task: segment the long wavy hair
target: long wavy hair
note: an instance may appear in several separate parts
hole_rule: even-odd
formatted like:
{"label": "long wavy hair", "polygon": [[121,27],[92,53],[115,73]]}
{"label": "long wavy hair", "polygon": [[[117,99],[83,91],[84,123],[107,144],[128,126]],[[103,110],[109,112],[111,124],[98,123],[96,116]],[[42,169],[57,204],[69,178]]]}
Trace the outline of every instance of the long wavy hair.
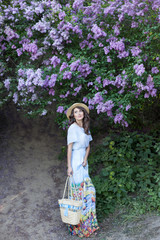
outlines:
{"label": "long wavy hair", "polygon": [[[82,125],[86,134],[89,135],[90,120],[89,114],[87,112],[83,107],[77,106],[76,109],[77,108],[83,111],[84,115],[83,121],[82,124],[84,125]],[[69,126],[75,122],[76,122],[76,121],[74,117],[74,111],[75,107],[73,110],[72,108],[71,115],[69,117]]]}

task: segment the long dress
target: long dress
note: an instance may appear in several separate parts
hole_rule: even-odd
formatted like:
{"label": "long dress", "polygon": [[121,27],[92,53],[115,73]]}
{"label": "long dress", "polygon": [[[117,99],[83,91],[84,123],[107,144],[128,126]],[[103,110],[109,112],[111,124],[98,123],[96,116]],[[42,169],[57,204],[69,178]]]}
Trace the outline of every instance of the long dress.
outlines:
{"label": "long dress", "polygon": [[[88,237],[99,228],[96,216],[96,209],[95,204],[96,194],[95,189],[91,180],[89,176],[88,169],[88,163],[84,168],[82,165],[86,153],[86,149],[89,145],[89,142],[92,141],[92,136],[90,135],[85,134],[84,130],[81,126],[80,128],[76,123],[74,123],[69,127],[67,137],[67,144],[73,143],[72,150],[71,160],[71,164],[73,171],[73,178],[79,198],[81,199],[83,203],[83,207],[82,211],[80,224],[76,225],[68,225],[69,232],[73,235],[77,235],[80,237]],[[72,190],[70,193],[72,192],[72,196],[69,196],[74,198],[75,196]],[[71,183],[71,187],[73,187],[73,183]]]}

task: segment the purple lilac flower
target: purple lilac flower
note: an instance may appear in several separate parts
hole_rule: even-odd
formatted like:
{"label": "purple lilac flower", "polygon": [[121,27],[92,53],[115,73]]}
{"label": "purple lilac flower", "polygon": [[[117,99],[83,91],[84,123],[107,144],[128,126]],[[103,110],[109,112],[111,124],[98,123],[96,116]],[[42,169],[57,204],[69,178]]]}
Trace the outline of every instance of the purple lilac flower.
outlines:
{"label": "purple lilac flower", "polygon": [[54,69],[59,63],[60,65],[61,60],[56,56],[54,56],[50,59],[51,63],[52,64],[53,64]]}
{"label": "purple lilac flower", "polygon": [[25,71],[24,70],[20,68],[18,71],[18,75],[24,77],[25,75]]}
{"label": "purple lilac flower", "polygon": [[157,67],[152,67],[151,71],[153,74],[157,74],[159,71]]}
{"label": "purple lilac flower", "polygon": [[88,85],[88,87],[93,85],[93,82],[88,82],[87,87]]}
{"label": "purple lilac flower", "polygon": [[63,44],[62,46],[63,38],[61,37],[57,38],[59,39],[54,40],[53,44],[51,45],[56,48],[58,49],[56,50],[60,50],[59,51],[63,49]]}
{"label": "purple lilac flower", "polygon": [[104,11],[104,15],[108,15],[109,14],[113,15],[115,10],[116,10],[116,7],[108,6],[110,7],[105,8]]}
{"label": "purple lilac flower", "polygon": [[125,46],[122,40],[120,41],[116,41],[118,42],[112,41],[110,43],[110,49],[114,49],[118,51],[122,51],[120,52],[124,51],[125,47]]}
{"label": "purple lilac flower", "polygon": [[27,51],[32,53],[35,54],[37,53],[38,48],[36,44],[34,43],[29,43],[31,44],[25,43],[23,43],[22,48],[23,46],[23,51]]}
{"label": "purple lilac flower", "polygon": [[73,3],[72,7],[74,8],[72,9],[78,10],[83,9],[83,4],[84,0],[75,0]]}
{"label": "purple lilac flower", "polygon": [[68,67],[68,64],[65,62],[63,62],[60,68],[60,72],[64,70],[64,69]]}
{"label": "purple lilac flower", "polygon": [[104,48],[104,52],[106,55],[110,52],[109,51],[108,47],[104,47],[103,50]]}
{"label": "purple lilac flower", "polygon": [[57,74],[52,74],[50,79],[48,83],[48,86],[52,88],[53,86],[54,88],[57,78]]}
{"label": "purple lilac flower", "polygon": [[84,65],[80,65],[78,68],[78,71],[80,71],[83,77],[87,77],[91,72],[91,66],[90,68],[89,64],[82,64]]}
{"label": "purple lilac flower", "polygon": [[128,122],[123,120],[122,119],[122,124],[123,126],[128,127]]}
{"label": "purple lilac flower", "polygon": [[35,8],[35,12],[37,15],[40,14],[44,12],[43,6],[44,5],[40,4]]}
{"label": "purple lilac flower", "polygon": [[124,51],[122,52],[118,52],[120,53],[116,56],[121,59],[122,58],[128,57],[129,56],[129,52],[128,51]]}
{"label": "purple lilac flower", "polygon": [[45,108],[40,115],[43,116],[47,114],[47,110]]}
{"label": "purple lilac flower", "polygon": [[139,49],[139,47],[132,47],[131,50],[132,56],[135,57],[139,55],[139,53],[143,52],[141,51],[143,50]]}
{"label": "purple lilac flower", "polygon": [[14,38],[19,38],[19,35],[12,30],[9,26],[6,26],[4,32],[7,36],[7,39],[5,40],[9,41]]}
{"label": "purple lilac flower", "polygon": [[92,37],[93,36],[89,33],[87,36],[87,40],[91,39]]}
{"label": "purple lilac flower", "polygon": [[96,59],[92,59],[91,62],[91,64],[93,64],[97,63],[97,60]]}
{"label": "purple lilac flower", "polygon": [[138,76],[142,76],[142,75],[145,71],[144,65],[142,64],[138,65],[137,63],[136,65],[134,65],[135,72]]}
{"label": "purple lilac flower", "polygon": [[120,123],[121,122],[123,118],[123,114],[122,113],[118,113],[114,118],[114,123],[117,124],[115,123]]}
{"label": "purple lilac flower", "polygon": [[97,106],[96,108],[97,110],[98,115],[100,112],[105,113],[103,112],[107,112],[108,117],[109,116],[112,116],[112,109],[114,106],[113,102],[111,101],[113,100],[109,100],[105,102],[106,103],[100,102]]}
{"label": "purple lilac flower", "polygon": [[60,20],[63,20],[66,15],[64,11],[63,11],[58,14],[60,15],[58,15]]}
{"label": "purple lilac flower", "polygon": [[[43,60],[42,64],[46,65],[47,66],[50,64],[50,61],[46,59],[44,60]],[[50,65],[48,68],[49,71],[49,67],[51,68],[52,67]]]}
{"label": "purple lilac flower", "polygon": [[136,46],[143,47],[146,45],[146,42],[139,42],[139,40],[136,44]]}
{"label": "purple lilac flower", "polygon": [[104,45],[101,43],[99,43],[99,47],[103,47]]}
{"label": "purple lilac flower", "polygon": [[39,68],[35,71],[35,75],[39,78],[41,78],[42,72],[43,71]]}
{"label": "purple lilac flower", "polygon": [[152,91],[150,93],[152,97],[155,97],[157,94],[157,89],[153,88],[155,89],[152,89]]}
{"label": "purple lilac flower", "polygon": [[72,31],[75,33],[79,35],[79,37],[82,37],[82,31],[78,25],[77,25],[73,27],[72,26]]}
{"label": "purple lilac flower", "polygon": [[122,85],[122,79],[121,75],[117,75],[116,78],[115,82],[115,86],[117,86],[117,88],[121,87]]}
{"label": "purple lilac flower", "polygon": [[72,16],[72,19],[74,23],[77,23],[78,21],[78,17],[74,16]]}
{"label": "purple lilac flower", "polygon": [[16,46],[14,45],[11,46],[12,49],[16,49]]}
{"label": "purple lilac flower", "polygon": [[114,27],[113,25],[114,32],[117,37],[120,33],[119,27],[121,26],[116,25]]}
{"label": "purple lilac flower", "polygon": [[22,51],[21,50],[23,49],[17,49],[16,51],[18,56],[22,55]]}
{"label": "purple lilac flower", "polygon": [[124,87],[122,87],[122,88],[119,92],[118,90],[118,94],[120,94],[124,93]]}
{"label": "purple lilac flower", "polygon": [[16,91],[13,95],[13,99],[14,103],[17,103],[18,99],[18,95]]}
{"label": "purple lilac flower", "polygon": [[148,56],[146,54],[143,59],[144,62],[146,62],[148,58]]}
{"label": "purple lilac flower", "polygon": [[100,92],[97,92],[94,97],[93,100],[93,104],[95,104],[93,105],[98,104],[103,101],[103,97],[102,97]]}
{"label": "purple lilac flower", "polygon": [[39,20],[40,21],[36,23],[32,28],[34,30],[36,30],[42,33],[46,33],[48,29],[49,31],[50,27],[50,22],[43,21]]}
{"label": "purple lilac flower", "polygon": [[150,74],[147,78],[147,82],[145,87],[141,82],[136,82],[136,85],[138,89],[137,90],[137,97],[141,92],[141,91],[145,90],[148,92],[146,93],[145,93],[144,97],[147,98],[151,95],[153,97],[155,97],[157,92],[157,89],[154,88],[154,84],[153,79],[151,75]]}
{"label": "purple lilac flower", "polygon": [[39,56],[43,55],[43,50],[42,52],[40,48],[37,52],[38,53],[33,53],[31,57],[29,58],[34,61],[34,60],[38,59]]}
{"label": "purple lilac flower", "polygon": [[23,89],[25,86],[25,82],[23,78],[19,78],[18,80],[18,84],[17,88],[19,91],[23,90]]}
{"label": "purple lilac flower", "polygon": [[105,37],[107,35],[102,29],[97,26],[97,24],[93,24],[93,28],[92,26],[91,30],[94,34],[94,38],[97,39],[101,37]]}
{"label": "purple lilac flower", "polygon": [[57,112],[62,113],[64,111],[64,107],[62,106],[58,106],[57,111]]}
{"label": "purple lilac flower", "polygon": [[31,28],[30,27],[26,29],[27,35],[29,38],[32,37],[33,34]]}
{"label": "purple lilac flower", "polygon": [[101,82],[101,77],[97,77],[96,80],[100,85]]}
{"label": "purple lilac flower", "polygon": [[157,89],[154,88],[154,84],[153,79],[151,75],[149,75],[147,79],[147,82],[146,87],[149,93],[152,97],[156,96]]}
{"label": "purple lilac flower", "polygon": [[32,43],[28,45],[28,51],[34,54],[36,54],[38,49],[37,45],[34,43]]}
{"label": "purple lilac flower", "polygon": [[[26,93],[24,94],[28,95],[28,93],[34,93],[35,87],[36,86],[30,86],[29,88],[28,86]],[[27,102],[27,99],[26,100]]]}
{"label": "purple lilac flower", "polygon": [[71,79],[72,77],[72,72],[68,71],[65,71],[63,74],[63,79]]}
{"label": "purple lilac flower", "polygon": [[4,50],[6,50],[6,44],[4,42],[1,46],[1,48],[2,52]]}
{"label": "purple lilac flower", "polygon": [[[94,99],[90,99],[89,98],[88,103],[90,106],[93,105],[94,105]],[[92,107],[92,109],[93,109],[93,108]]]}
{"label": "purple lilac flower", "polygon": [[49,95],[50,95],[54,96],[55,94],[55,90],[54,89],[50,89],[49,91]]}
{"label": "purple lilac flower", "polygon": [[4,21],[4,16],[1,16],[0,14],[0,25],[2,25]]}
{"label": "purple lilac flower", "polygon": [[81,49],[82,49],[86,46],[87,46],[89,42],[86,40],[83,41],[79,44]]}
{"label": "purple lilac flower", "polygon": [[128,111],[131,107],[130,103],[129,105],[126,106],[126,111]]}
{"label": "purple lilac flower", "polygon": [[103,87],[108,86],[110,83],[111,82],[107,79],[104,79],[103,82]]}
{"label": "purple lilac flower", "polygon": [[[27,79],[28,83],[34,78],[35,74],[33,69],[27,69],[26,72]],[[31,86],[31,83],[30,84]]]}
{"label": "purple lilac flower", "polygon": [[80,64],[80,60],[77,60],[73,62],[70,64],[70,70],[72,71],[76,71]]}
{"label": "purple lilac flower", "polygon": [[8,77],[4,82],[5,89],[6,88],[9,92],[10,86],[10,79]]}
{"label": "purple lilac flower", "polygon": [[138,27],[138,23],[133,21],[131,24],[131,28],[137,28]]}
{"label": "purple lilac flower", "polygon": [[92,40],[90,43],[89,41],[88,48],[90,49],[94,47],[93,42]]}
{"label": "purple lilac flower", "polygon": [[73,90],[76,92],[77,93],[82,89],[82,85],[81,85]]}
{"label": "purple lilac flower", "polygon": [[107,62],[112,62],[112,60],[108,55],[107,58]]}
{"label": "purple lilac flower", "polygon": [[149,98],[149,93],[145,93],[144,98]]}
{"label": "purple lilac flower", "polygon": [[144,84],[143,86],[142,82],[136,82],[136,85],[140,93],[142,89],[143,91],[144,89]]}
{"label": "purple lilac flower", "polygon": [[49,35],[51,39],[56,40],[58,37],[57,30],[54,28],[52,28],[49,33]]}
{"label": "purple lilac flower", "polygon": [[62,94],[58,97],[63,98],[69,97],[68,96],[70,93],[70,91],[67,91],[65,95]]}
{"label": "purple lilac flower", "polygon": [[88,100],[87,97],[83,97],[83,100],[81,100],[85,103],[87,103]]}

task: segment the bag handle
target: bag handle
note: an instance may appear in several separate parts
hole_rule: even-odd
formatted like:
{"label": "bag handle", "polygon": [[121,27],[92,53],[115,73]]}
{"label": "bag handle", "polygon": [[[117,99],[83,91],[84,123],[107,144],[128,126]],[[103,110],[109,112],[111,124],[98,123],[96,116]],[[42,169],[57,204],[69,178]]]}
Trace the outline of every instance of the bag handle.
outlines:
{"label": "bag handle", "polygon": [[[74,189],[76,194],[77,200],[80,200],[78,196],[78,195],[75,184],[74,180],[72,175],[71,174],[70,179],[72,177],[73,182],[72,180],[74,187]],[[72,195],[72,186],[71,188],[71,197]],[[69,195],[68,194],[68,196],[69,196]]]}
{"label": "bag handle", "polygon": [[[68,176],[66,180],[65,186],[63,194],[63,199],[64,199],[67,185],[70,178],[70,176]],[[78,201],[78,196],[77,192],[74,181],[73,176],[71,176],[73,180],[74,189],[76,193],[76,197]],[[68,199],[69,197],[69,185],[68,187]],[[71,189],[71,196],[72,194],[72,187]]]}

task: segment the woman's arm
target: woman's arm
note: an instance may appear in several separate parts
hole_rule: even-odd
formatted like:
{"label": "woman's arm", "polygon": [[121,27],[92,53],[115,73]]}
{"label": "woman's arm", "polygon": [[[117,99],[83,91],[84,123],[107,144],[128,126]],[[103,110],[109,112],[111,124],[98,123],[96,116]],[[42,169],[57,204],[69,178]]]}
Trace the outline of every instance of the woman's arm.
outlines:
{"label": "woman's arm", "polygon": [[73,175],[73,169],[72,171],[71,161],[72,149],[73,143],[71,143],[68,145],[67,152],[67,165],[68,169],[67,172],[68,176]]}
{"label": "woman's arm", "polygon": [[81,164],[85,167],[87,164],[87,160],[90,150],[90,145],[86,148],[86,152],[83,163]]}

